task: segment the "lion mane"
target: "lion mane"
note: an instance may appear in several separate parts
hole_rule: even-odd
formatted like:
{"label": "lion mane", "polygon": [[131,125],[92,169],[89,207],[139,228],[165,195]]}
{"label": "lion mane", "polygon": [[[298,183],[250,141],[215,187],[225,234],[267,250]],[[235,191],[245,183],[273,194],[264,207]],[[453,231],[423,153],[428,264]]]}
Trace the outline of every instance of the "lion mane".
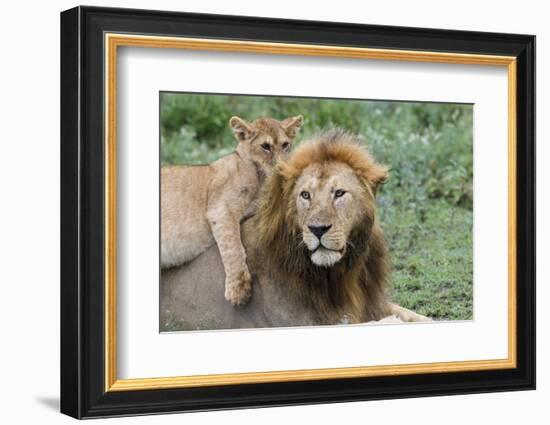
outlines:
{"label": "lion mane", "polygon": [[[321,323],[329,324],[342,323],[359,323],[383,318],[390,313],[387,295],[389,267],[387,246],[375,212],[375,196],[378,185],[387,179],[387,169],[376,162],[370,153],[359,144],[358,138],[342,130],[334,130],[324,133],[301,145],[287,161],[279,163],[267,180],[259,200],[255,221],[257,252],[269,271],[295,297],[314,311]],[[362,189],[372,196],[364,196],[364,219],[349,234],[347,250],[343,258],[331,267],[321,267],[312,263],[306,248],[301,242],[301,231],[296,219],[296,207],[292,193],[297,180],[305,169],[312,164],[325,164],[331,162],[344,163],[352,169],[360,181]]]}

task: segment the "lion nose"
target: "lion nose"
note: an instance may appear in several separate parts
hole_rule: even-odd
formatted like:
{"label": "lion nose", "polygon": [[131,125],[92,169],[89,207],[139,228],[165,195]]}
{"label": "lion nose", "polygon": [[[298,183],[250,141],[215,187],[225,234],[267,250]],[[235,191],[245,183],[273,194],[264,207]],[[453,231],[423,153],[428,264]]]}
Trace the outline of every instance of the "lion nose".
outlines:
{"label": "lion nose", "polygon": [[331,225],[327,225],[329,226],[308,226],[309,230],[319,239],[331,228]]}

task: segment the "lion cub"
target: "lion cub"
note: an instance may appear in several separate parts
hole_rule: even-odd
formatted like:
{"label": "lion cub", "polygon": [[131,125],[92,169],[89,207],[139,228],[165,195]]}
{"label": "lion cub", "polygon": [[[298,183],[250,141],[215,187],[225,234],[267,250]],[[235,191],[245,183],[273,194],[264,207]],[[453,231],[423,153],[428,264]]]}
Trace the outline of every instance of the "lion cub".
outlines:
{"label": "lion cub", "polygon": [[235,305],[243,305],[251,295],[251,278],[246,262],[246,256],[240,234],[240,222],[255,211],[254,202],[266,175],[280,158],[285,158],[290,150],[292,141],[303,123],[303,116],[296,116],[280,121],[270,118],[260,118],[250,123],[238,117],[232,117],[229,122],[238,144],[234,152],[207,165],[163,167],[161,173],[161,268],[168,268],[183,264],[197,257],[215,242],[218,246],[225,272],[225,298]]}

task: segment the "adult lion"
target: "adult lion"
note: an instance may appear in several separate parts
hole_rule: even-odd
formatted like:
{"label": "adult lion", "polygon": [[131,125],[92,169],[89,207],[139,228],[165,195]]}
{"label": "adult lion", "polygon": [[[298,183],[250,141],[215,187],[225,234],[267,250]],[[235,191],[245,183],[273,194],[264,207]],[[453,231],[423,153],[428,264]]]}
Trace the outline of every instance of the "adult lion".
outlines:
{"label": "adult lion", "polygon": [[387,169],[375,161],[368,151],[359,145],[353,136],[338,129],[320,135],[301,145],[288,160],[280,163],[269,177],[259,198],[257,215],[242,225],[242,236],[251,272],[255,275],[252,302],[238,310],[223,302],[219,289],[223,284],[223,267],[215,246],[190,264],[162,274],[161,307],[161,330],[318,325],[367,322],[393,315],[404,321],[420,321],[429,319],[389,302],[387,294],[389,263],[387,248],[376,214],[376,193],[379,185],[387,180]]}

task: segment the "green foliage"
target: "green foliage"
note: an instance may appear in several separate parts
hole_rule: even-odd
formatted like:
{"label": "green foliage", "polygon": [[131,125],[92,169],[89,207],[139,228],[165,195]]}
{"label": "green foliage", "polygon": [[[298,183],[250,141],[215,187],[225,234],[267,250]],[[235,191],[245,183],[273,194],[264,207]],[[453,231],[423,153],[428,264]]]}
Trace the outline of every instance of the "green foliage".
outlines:
{"label": "green foliage", "polygon": [[189,164],[208,163],[232,151],[236,144],[228,125],[230,117],[236,115],[251,121],[263,115],[280,119],[300,114],[306,118],[298,142],[324,129],[339,127],[358,134],[380,162],[390,166],[390,179],[379,192],[379,213],[392,255],[394,300],[406,307],[439,319],[471,319],[473,290],[472,231],[472,191],[473,169],[472,146],[473,112],[471,105],[402,102],[365,101],[278,97],[202,95],[161,93],[161,158],[163,164]]}

